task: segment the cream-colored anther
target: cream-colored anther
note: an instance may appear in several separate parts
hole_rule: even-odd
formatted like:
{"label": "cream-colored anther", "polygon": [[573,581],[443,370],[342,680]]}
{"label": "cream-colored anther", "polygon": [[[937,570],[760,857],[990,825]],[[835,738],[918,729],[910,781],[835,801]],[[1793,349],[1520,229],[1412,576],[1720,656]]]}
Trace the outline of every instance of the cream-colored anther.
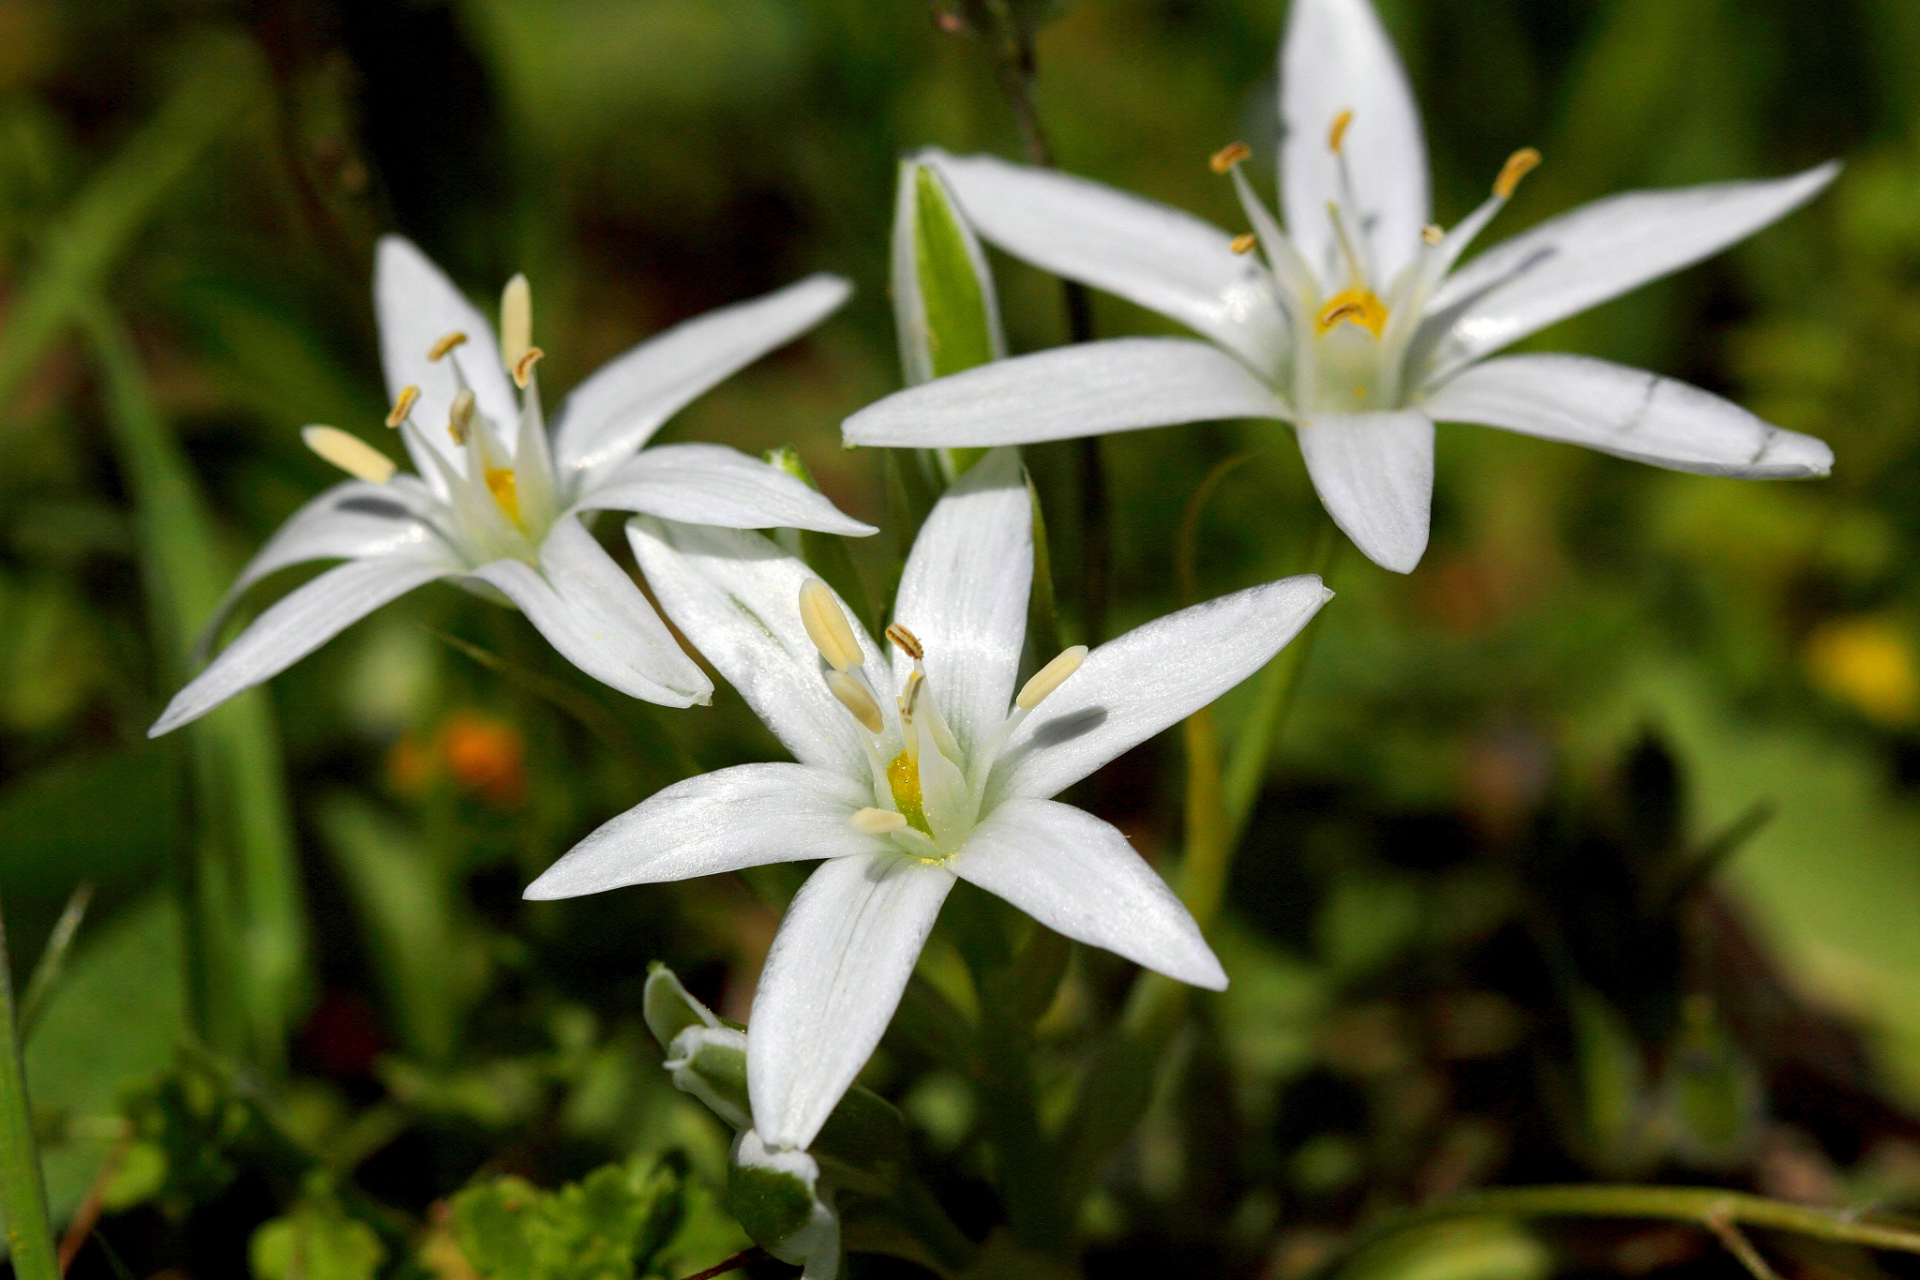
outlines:
{"label": "cream-colored anther", "polygon": [[1423,228],[1421,233],[1423,241],[1429,245],[1439,245],[1445,238],[1445,230],[1436,224],[1429,224]]}
{"label": "cream-colored anther", "polygon": [[862,834],[882,835],[904,830],[908,825],[908,820],[898,812],[869,807],[856,811],[849,820],[849,825]]}
{"label": "cream-colored anther", "polygon": [[1346,109],[1337,114],[1330,127],[1328,138],[1328,149],[1337,155],[1341,152],[1345,135],[1352,121],[1354,113],[1351,109]]}
{"label": "cream-colored anther", "polygon": [[302,440],[317,455],[356,478],[376,484],[385,484],[396,472],[396,464],[384,454],[368,445],[357,437],[334,427],[323,425],[310,425],[302,428]]}
{"label": "cream-colored anther", "polygon": [[1089,651],[1087,646],[1077,645],[1064,650],[1031,677],[1020,690],[1015,700],[1017,708],[1029,711],[1037,706],[1080,668]]}
{"label": "cream-colored anther", "polygon": [[472,390],[463,388],[456,396],[450,407],[448,429],[450,436],[457,445],[464,446],[468,441],[477,401]]}
{"label": "cream-colored anther", "polygon": [[828,676],[828,686],[833,695],[860,723],[869,732],[877,735],[884,731],[885,726],[880,707],[864,685],[847,675],[837,671]]}
{"label": "cream-colored anther", "polygon": [[924,673],[917,668],[908,678],[898,701],[903,723],[911,724],[924,684]]}
{"label": "cream-colored anther", "polygon": [[1232,252],[1237,255],[1244,255],[1251,252],[1258,244],[1257,236],[1252,233],[1244,233],[1234,238],[1230,246]]}
{"label": "cream-colored anther", "polygon": [[886,634],[889,639],[917,663],[924,659],[924,648],[916,636],[902,624],[894,623],[887,628]]}
{"label": "cream-colored anther", "polygon": [[1238,164],[1251,157],[1251,150],[1245,143],[1236,141],[1222,148],[1210,157],[1209,166],[1213,173],[1220,176],[1225,176]]}
{"label": "cream-colored anther", "polygon": [[509,372],[513,371],[521,358],[531,347],[531,327],[532,323],[530,285],[524,274],[516,274],[506,285],[503,291],[501,306],[501,336],[503,365]]}
{"label": "cream-colored anther", "polygon": [[453,350],[467,341],[467,335],[460,331],[454,331],[445,335],[435,342],[428,352],[429,362],[437,362]]}
{"label": "cream-colored anther", "polygon": [[404,387],[386,419],[386,426],[397,429],[406,420],[420,395],[418,386],[410,385]]}
{"label": "cream-colored anther", "polygon": [[544,356],[544,352],[539,347],[529,347],[521,355],[512,368],[512,376],[517,386],[524,390],[531,379],[534,367]]}
{"label": "cream-colored anther", "polygon": [[1542,162],[1542,156],[1536,149],[1529,147],[1514,152],[1505,163],[1493,186],[1494,193],[1502,200],[1510,199],[1522,178]]}
{"label": "cream-colored anther", "polygon": [[810,579],[801,586],[799,596],[799,609],[803,625],[810,639],[822,656],[836,672],[845,672],[850,667],[863,666],[864,657],[851,626],[830,589],[820,579]]}

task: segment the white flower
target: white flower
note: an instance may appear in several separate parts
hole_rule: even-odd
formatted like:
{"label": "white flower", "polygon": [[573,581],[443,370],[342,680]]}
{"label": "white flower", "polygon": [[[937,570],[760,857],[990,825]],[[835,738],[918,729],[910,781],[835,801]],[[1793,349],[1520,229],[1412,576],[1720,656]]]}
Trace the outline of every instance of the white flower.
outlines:
{"label": "white flower", "polygon": [[1015,451],[997,450],[968,471],[938,503],[917,538],[901,579],[886,657],[807,567],[761,536],[636,518],[628,527],[637,556],[666,612],[798,759],[729,768],[673,785],[590,835],[529,887],[528,898],[559,898],[782,861],[825,859],[792,902],[774,943],[753,1004],[747,1073],[755,1127],[771,1148],[806,1148],[879,1041],[955,877],[997,894],[1052,929],[1184,981],[1218,990],[1227,980],[1188,911],[1112,825],[1048,798],[1214,699],[1264,665],[1330,597],[1317,578],[1301,577],[1251,588],[1151,622],[1092,651],[1069,649],[1016,691],[1033,567],[1032,511]]}
{"label": "white flower", "polygon": [[849,444],[956,447],[1014,444],[1210,419],[1271,417],[1292,423],[1318,494],[1335,521],[1372,560],[1402,573],[1417,565],[1428,541],[1435,419],[1478,423],[1579,444],[1672,469],[1741,477],[1803,477],[1827,473],[1832,452],[1820,441],[1773,427],[1733,404],[1682,383],[1594,359],[1564,355],[1486,356],[1539,329],[1718,251],[1782,216],[1820,191],[1839,171],[1833,162],[1787,178],[1618,195],[1563,214],[1453,269],[1539,155],[1523,150],[1503,170],[1492,197],[1450,233],[1430,225],[1428,177],[1420,120],[1403,68],[1367,0],[1295,0],[1281,56],[1283,230],[1237,169],[1247,150],[1237,145],[1214,157],[1217,171],[1230,172],[1255,234],[1236,238],[1189,215],[1088,181],[994,159],[929,153],[981,235],[1010,253],[1177,319],[1211,340],[1131,339],[1072,346],[984,366],[884,399],[845,422]]}
{"label": "white flower", "polygon": [[372,610],[427,582],[445,577],[498,602],[516,604],[562,654],[590,675],[634,697],[675,707],[708,701],[712,684],[680,648],[629,577],[582,526],[580,515],[602,509],[646,512],[680,521],[750,528],[793,527],[864,536],[875,529],[845,516],[803,482],[723,445],[679,444],[638,451],[673,413],[732,373],[810,328],[844,302],[850,287],[836,276],[816,275],[763,298],[715,311],[642,342],[574,389],[549,439],[533,368],[543,354],[531,344],[531,301],[524,276],[509,283],[502,300],[503,352],[486,320],[412,243],[389,235],[378,247],[374,292],[386,379],[396,405],[388,424],[398,428],[418,475],[397,474],[387,455],[335,427],[306,427],[309,447],[355,476],[302,506],[246,566],[207,629],[209,640],[230,606],[254,583],[281,568],[316,559],[346,559],[269,608],[171,701],[149,736],[167,733],[284,669]]}

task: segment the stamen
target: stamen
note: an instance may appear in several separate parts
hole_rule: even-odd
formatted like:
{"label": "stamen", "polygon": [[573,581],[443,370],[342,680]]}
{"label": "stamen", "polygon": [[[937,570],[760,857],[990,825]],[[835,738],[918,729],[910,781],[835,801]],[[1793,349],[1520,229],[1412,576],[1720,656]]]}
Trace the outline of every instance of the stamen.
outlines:
{"label": "stamen", "polygon": [[517,525],[522,523],[517,491],[516,475],[512,469],[488,467],[485,471],[485,481],[489,491],[499,506]]}
{"label": "stamen", "polygon": [[530,347],[521,355],[512,368],[512,376],[517,386],[523,390],[527,387],[532,376],[534,365],[545,356],[540,348]]}
{"label": "stamen", "polygon": [[448,427],[449,434],[457,445],[465,446],[469,438],[476,405],[475,394],[469,389],[462,389],[456,396],[450,408]]}
{"label": "stamen", "polygon": [[386,419],[386,425],[390,428],[398,429],[407,418],[420,395],[418,386],[409,385],[402,389],[396,402]]}
{"label": "stamen", "polygon": [[1325,334],[1341,324],[1351,322],[1369,330],[1378,339],[1389,318],[1388,310],[1378,297],[1368,289],[1347,290],[1330,299],[1315,320],[1320,333]]}
{"label": "stamen", "polygon": [[828,677],[828,687],[835,698],[871,733],[878,735],[884,731],[885,726],[880,707],[871,694],[863,684],[837,670]]}
{"label": "stamen", "polygon": [[433,344],[428,353],[429,362],[438,362],[450,352],[467,341],[467,335],[460,331],[454,331],[445,335]]}
{"label": "stamen", "polygon": [[1021,689],[1015,699],[1016,707],[1029,712],[1037,706],[1080,668],[1089,651],[1086,645],[1076,645],[1064,650],[1031,677]]}
{"label": "stamen", "polygon": [[529,282],[523,273],[514,276],[506,285],[503,291],[501,306],[502,363],[509,372],[515,370],[521,358],[531,348],[531,302]]}
{"label": "stamen", "polygon": [[1445,234],[1443,228],[1436,224],[1430,224],[1423,228],[1421,235],[1424,242],[1429,245],[1439,245],[1444,239]]}
{"label": "stamen", "polygon": [[1352,121],[1354,113],[1351,109],[1346,109],[1337,114],[1330,127],[1328,138],[1328,144],[1330,151],[1337,155],[1341,153],[1345,134]]}
{"label": "stamen", "polygon": [[347,432],[325,425],[310,425],[302,428],[302,439],[314,453],[356,478],[376,484],[385,484],[396,472],[396,464],[384,454]]}
{"label": "stamen", "polygon": [[[1347,264],[1350,279],[1355,290],[1363,287],[1368,278],[1365,264],[1339,203],[1330,201],[1327,206],[1329,217],[1336,234],[1337,244]],[[1346,177],[1343,166],[1343,186]]]}
{"label": "stamen", "polygon": [[1258,244],[1258,237],[1253,233],[1248,232],[1235,237],[1230,246],[1233,253],[1237,255],[1244,255],[1250,253]]}
{"label": "stamen", "polygon": [[1493,187],[1494,194],[1504,201],[1510,199],[1522,178],[1542,162],[1542,156],[1535,148],[1527,147],[1514,152],[1505,163]]}
{"label": "stamen", "polygon": [[857,810],[849,819],[849,825],[862,834],[877,835],[889,834],[905,829],[908,825],[908,819],[899,812],[870,807]]}
{"label": "stamen", "polygon": [[895,622],[886,629],[886,636],[916,662],[924,660],[924,649],[917,637],[903,625]]}
{"label": "stamen", "polygon": [[821,580],[814,578],[803,584],[799,594],[799,608],[804,628],[821,656],[839,673],[864,664],[864,656],[851,627],[831,591]]}
{"label": "stamen", "polygon": [[1220,149],[1209,159],[1209,165],[1213,173],[1220,176],[1225,176],[1238,164],[1251,157],[1251,150],[1245,143],[1236,141]]}
{"label": "stamen", "polygon": [[[909,676],[903,691],[898,700],[903,724],[910,724],[913,719],[921,690],[924,685],[924,673],[916,669]],[[908,737],[909,746],[913,745],[913,738]]]}

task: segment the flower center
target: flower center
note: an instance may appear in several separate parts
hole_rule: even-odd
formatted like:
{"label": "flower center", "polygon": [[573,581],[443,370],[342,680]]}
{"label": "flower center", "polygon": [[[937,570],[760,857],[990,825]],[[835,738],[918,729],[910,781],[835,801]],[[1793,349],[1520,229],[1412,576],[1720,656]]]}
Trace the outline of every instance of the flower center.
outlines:
{"label": "flower center", "polygon": [[925,814],[920,774],[917,763],[909,752],[903,749],[888,765],[886,773],[891,795],[897,810],[911,827],[931,837],[933,833]]}
{"label": "flower center", "polygon": [[1323,336],[1342,324],[1351,324],[1367,330],[1377,341],[1388,320],[1388,310],[1376,294],[1366,288],[1351,288],[1333,296],[1316,316],[1316,330]]}

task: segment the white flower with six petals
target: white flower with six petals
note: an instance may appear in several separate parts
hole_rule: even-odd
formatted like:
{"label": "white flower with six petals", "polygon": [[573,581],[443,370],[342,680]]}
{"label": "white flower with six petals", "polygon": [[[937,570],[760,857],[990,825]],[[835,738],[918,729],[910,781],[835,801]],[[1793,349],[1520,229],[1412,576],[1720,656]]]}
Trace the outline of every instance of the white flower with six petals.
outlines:
{"label": "white flower with six petals", "polygon": [[638,518],[627,525],[638,559],[668,616],[736,688],[798,760],[727,768],[673,785],[597,830],[528,887],[527,898],[560,898],[783,861],[824,859],[790,906],[768,958],[752,1008],[747,1071],[754,1126],[771,1149],[805,1149],[880,1040],[946,895],[959,877],[1002,897],[1053,930],[1195,985],[1222,989],[1227,979],[1186,909],[1115,827],[1050,797],[1209,702],[1262,667],[1330,597],[1318,579],[1304,576],[1255,587],[1153,621],[1091,651],[1067,650],[1016,691],[1033,568],[1031,500],[1014,450],[997,450],[960,478],[927,518],[903,571],[886,656],[805,564],[758,535]]}
{"label": "white flower with six petals", "polygon": [[1216,171],[1230,172],[1254,233],[1236,238],[1192,216],[1086,180],[984,157],[928,153],[981,236],[1018,257],[1165,314],[1212,340],[1126,339],[1075,345],[984,366],[896,394],[851,416],[844,426],[849,444],[946,447],[1015,444],[1211,419],[1270,418],[1292,423],[1316,490],[1336,523],[1377,564],[1407,573],[1420,561],[1429,535],[1435,419],[1482,424],[1574,443],[1668,468],[1734,477],[1795,478],[1827,474],[1833,457],[1823,442],[1771,426],[1740,407],[1682,382],[1571,354],[1486,358],[1533,332],[1723,249],[1809,200],[1839,172],[1834,162],[1783,179],[1622,194],[1574,209],[1453,268],[1539,155],[1516,152],[1486,203],[1448,233],[1432,226],[1421,122],[1405,72],[1368,0],[1294,0],[1281,56],[1283,230],[1237,168],[1248,152],[1237,144],[1215,156]]}
{"label": "white flower with six petals", "polygon": [[368,612],[429,581],[446,578],[498,602],[514,604],[574,665],[625,694],[673,707],[708,701],[712,684],[679,646],[636,586],[580,522],[583,514],[608,508],[738,528],[794,527],[854,535],[873,533],[793,476],[724,446],[686,443],[640,450],[672,414],[731,374],[811,328],[845,301],[850,287],[836,276],[816,275],[772,294],[695,318],[638,345],[588,378],[569,395],[551,439],[543,422],[531,336],[531,301],[524,276],[508,284],[502,303],[503,352],[485,319],[415,245],[391,235],[378,245],[375,299],[386,379],[396,407],[388,425],[398,427],[418,475],[398,474],[386,454],[331,426],[305,428],[310,447],[356,477],[325,492],[298,510],[243,570],[208,628],[208,639],[242,592],[278,569],[317,559],[346,560],[269,607],[174,698],[149,733],[158,737],[291,665]]}

